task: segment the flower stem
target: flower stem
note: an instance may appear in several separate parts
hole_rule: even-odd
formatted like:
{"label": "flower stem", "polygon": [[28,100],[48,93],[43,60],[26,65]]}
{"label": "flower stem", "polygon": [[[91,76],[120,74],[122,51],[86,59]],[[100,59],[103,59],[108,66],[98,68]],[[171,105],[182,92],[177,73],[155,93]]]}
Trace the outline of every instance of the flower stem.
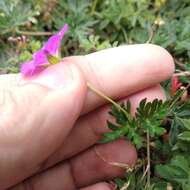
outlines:
{"label": "flower stem", "polygon": [[128,189],[128,188],[130,184],[130,180],[129,180],[125,183],[124,184],[121,188],[120,190],[124,190]]}
{"label": "flower stem", "polygon": [[94,0],[93,5],[92,3],[91,13],[92,15],[95,11],[98,3],[98,0]]}
{"label": "flower stem", "polygon": [[147,41],[146,42],[147,44],[151,43],[155,35],[156,29],[157,31],[157,26],[153,25],[152,27],[151,25],[149,37]]}
{"label": "flower stem", "polygon": [[119,110],[123,112],[128,119],[130,121],[131,121],[131,117],[129,113],[117,103],[109,97],[104,94],[100,91],[98,90],[89,83],[87,83],[88,88],[99,96],[106,100],[112,104]]}

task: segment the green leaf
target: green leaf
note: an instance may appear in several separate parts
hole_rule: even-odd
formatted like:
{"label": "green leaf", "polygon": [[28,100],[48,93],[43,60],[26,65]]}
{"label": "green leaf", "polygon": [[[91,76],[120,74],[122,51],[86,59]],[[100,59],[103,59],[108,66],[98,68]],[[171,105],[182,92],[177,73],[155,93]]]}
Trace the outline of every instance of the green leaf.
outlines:
{"label": "green leaf", "polygon": [[118,139],[123,136],[124,132],[123,130],[119,130],[115,131],[106,133],[104,133],[102,137],[99,141],[101,143],[106,143],[114,141]]}
{"label": "green leaf", "polygon": [[190,190],[190,184],[183,184],[182,187],[183,190]]}
{"label": "green leaf", "polygon": [[118,127],[118,126],[115,125],[109,121],[107,121],[107,125],[109,129],[114,130],[120,129]]}
{"label": "green leaf", "polygon": [[117,178],[114,180],[118,187],[120,188],[124,185],[125,181],[119,178]]}
{"label": "green leaf", "polygon": [[176,144],[178,137],[179,129],[178,128],[179,126],[177,122],[176,123],[176,119],[173,119],[171,125],[171,127],[169,133],[169,144],[172,146]]}
{"label": "green leaf", "polygon": [[116,118],[116,122],[121,125],[124,126],[128,123],[128,122],[124,113],[120,110],[114,105],[113,104],[111,112],[109,113]]}
{"label": "green leaf", "polygon": [[171,164],[175,166],[177,166],[184,170],[187,174],[188,175],[190,168],[187,160],[184,156],[178,155],[176,156],[171,160]]}
{"label": "green leaf", "polygon": [[185,128],[188,130],[190,130],[190,119],[180,119],[180,120]]}
{"label": "green leaf", "polygon": [[186,141],[190,141],[190,131],[186,131],[182,133],[181,133],[178,135],[179,139]]}
{"label": "green leaf", "polygon": [[147,102],[146,98],[145,100],[144,98],[140,103],[138,108],[137,109],[136,113],[136,117],[140,124],[145,130],[149,130],[151,137],[158,136],[162,135],[165,131],[165,129],[161,127],[160,126],[164,118],[167,116],[168,112],[168,106],[167,102],[165,103],[161,102],[163,101],[161,100],[156,99],[151,102]]}
{"label": "green leaf", "polygon": [[37,11],[31,10],[31,4],[23,2],[19,0],[8,0],[10,1],[5,0],[1,0],[0,3],[0,13],[3,13],[1,14],[0,15],[0,34],[4,34],[8,32],[12,32],[17,30],[18,28],[19,27],[25,25],[30,19],[39,14]]}
{"label": "green leaf", "polygon": [[157,175],[158,175],[163,178],[167,180],[176,182],[181,183],[183,183],[187,181],[188,177],[187,173],[184,170],[177,166],[171,165],[157,165],[155,169],[156,169],[156,171]]}

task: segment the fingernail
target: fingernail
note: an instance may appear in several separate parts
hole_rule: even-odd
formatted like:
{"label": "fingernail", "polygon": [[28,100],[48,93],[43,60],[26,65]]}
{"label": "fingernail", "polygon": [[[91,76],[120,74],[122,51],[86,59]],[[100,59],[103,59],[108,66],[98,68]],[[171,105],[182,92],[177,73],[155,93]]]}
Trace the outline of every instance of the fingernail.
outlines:
{"label": "fingernail", "polygon": [[56,65],[51,66],[47,68],[41,72],[37,75],[35,75],[32,77],[26,79],[26,78],[21,80],[20,83],[22,85],[29,83],[37,83],[48,87],[52,89],[62,88],[64,87],[73,80],[73,76],[71,67],[65,62],[64,63],[60,63]]}

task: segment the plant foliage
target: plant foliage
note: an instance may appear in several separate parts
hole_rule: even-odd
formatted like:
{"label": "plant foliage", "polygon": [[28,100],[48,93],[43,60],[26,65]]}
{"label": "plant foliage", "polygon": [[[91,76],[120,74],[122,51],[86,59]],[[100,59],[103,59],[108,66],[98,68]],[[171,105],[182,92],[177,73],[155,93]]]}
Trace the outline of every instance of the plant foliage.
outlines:
{"label": "plant foliage", "polygon": [[[190,160],[189,156],[190,152],[190,119],[189,110],[190,102],[188,101],[184,102],[178,101],[184,92],[180,90],[176,94],[175,96],[164,102],[161,100],[156,99],[149,103],[146,99],[141,100],[134,116],[131,115],[131,106],[129,101],[125,104],[121,104],[122,109],[114,105],[110,113],[115,119],[115,122],[108,121],[108,127],[111,132],[104,133],[100,142],[105,143],[121,138],[126,138],[126,140],[130,140],[136,147],[138,151],[138,155],[139,159],[136,165],[131,168],[131,171],[126,174],[126,178],[124,180],[116,179],[117,186],[121,188],[128,183],[127,190],[147,190],[151,189],[158,190],[164,190],[170,187],[176,190],[189,190],[190,186]],[[148,159],[150,162],[150,169],[149,167],[150,174],[145,170],[148,168]],[[150,152],[150,156],[147,152],[148,148]],[[147,179],[150,178],[150,181]]]}
{"label": "plant foliage", "polygon": [[[46,35],[39,35],[39,32],[50,32],[58,31],[65,21],[70,25],[70,31],[64,40],[63,55],[78,54],[83,54],[123,44],[144,43],[150,40],[154,43],[162,46],[166,48],[174,55],[175,59],[185,64],[185,68],[189,71],[190,45],[190,25],[189,21],[190,17],[190,0],[107,0],[103,1],[97,0],[21,0],[0,0],[0,54],[1,70],[6,73],[15,71],[16,73],[20,63],[20,55],[23,61],[23,51],[26,56],[26,50],[30,53],[30,45],[31,41],[47,41]],[[25,40],[22,39],[24,35]]]}

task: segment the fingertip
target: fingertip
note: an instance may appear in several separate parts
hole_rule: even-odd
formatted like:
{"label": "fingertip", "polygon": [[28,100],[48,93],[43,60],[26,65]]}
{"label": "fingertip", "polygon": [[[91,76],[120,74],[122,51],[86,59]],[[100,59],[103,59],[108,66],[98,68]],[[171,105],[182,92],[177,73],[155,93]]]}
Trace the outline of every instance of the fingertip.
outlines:
{"label": "fingertip", "polygon": [[[92,84],[96,88],[108,96],[114,99],[120,99],[124,97],[128,96],[137,92],[151,87],[169,78],[173,74],[174,70],[174,62],[172,56],[163,48],[159,46],[151,44],[135,44],[133,45],[125,45],[113,48],[103,50],[83,56],[77,56],[65,58],[66,61],[76,64],[83,74],[85,78],[85,80]],[[103,104],[105,102],[102,100],[93,93],[89,92],[86,101],[84,108],[84,114]]]}
{"label": "fingertip", "polygon": [[157,66],[160,73],[161,74],[163,75],[163,80],[164,78],[166,79],[172,75],[175,69],[175,66],[173,58],[169,52],[164,48],[160,46],[153,44],[143,44],[139,46],[141,46],[146,48],[150,55],[155,61],[156,65],[154,66]]}
{"label": "fingertip", "polygon": [[163,102],[166,98],[166,95],[163,88],[162,89],[161,85],[156,85],[146,89],[145,90],[139,91],[140,92],[134,94],[130,96],[129,97],[130,102],[132,102],[131,114],[132,113],[134,115],[138,106],[142,99],[146,98],[148,102],[149,101],[153,101],[155,99],[163,100]]}

